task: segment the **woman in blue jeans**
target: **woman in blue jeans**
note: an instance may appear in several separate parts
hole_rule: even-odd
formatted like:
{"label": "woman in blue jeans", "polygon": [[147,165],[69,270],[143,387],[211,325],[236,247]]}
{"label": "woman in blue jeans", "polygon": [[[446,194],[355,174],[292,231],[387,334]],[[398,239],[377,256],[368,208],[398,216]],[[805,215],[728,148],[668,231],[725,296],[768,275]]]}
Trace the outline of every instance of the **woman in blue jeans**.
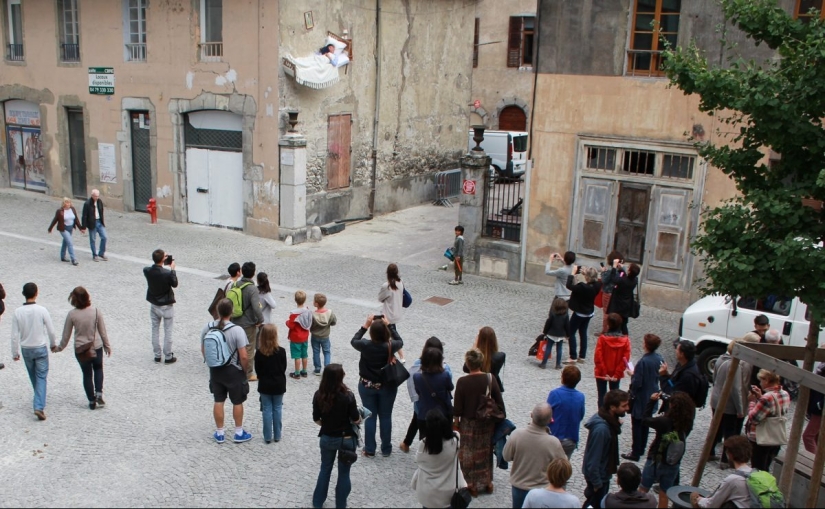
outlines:
{"label": "woman in blue jeans", "polygon": [[[78,263],[75,256],[72,238],[72,232],[75,227],[80,228],[81,233],[85,233],[85,229],[81,224],[80,219],[76,210],[72,205],[71,199],[66,197],[63,201],[62,207],[57,210],[48,230],[50,234],[56,225],[63,240],[61,246],[60,257],[62,262],[70,262],[76,266]],[[66,258],[67,250],[70,260]]]}
{"label": "woman in blue jeans", "polygon": [[[391,433],[392,429],[392,411],[397,392],[397,387],[390,387],[382,383],[381,369],[393,358],[393,354],[403,348],[403,341],[396,333],[392,333],[387,318],[380,315],[368,315],[366,322],[352,338],[351,345],[360,352],[358,390],[363,405],[374,414],[379,421],[381,442],[381,452],[384,457],[390,456],[392,449]],[[377,443],[375,438],[376,424],[375,419],[367,419],[365,427],[365,443],[363,453],[365,457],[374,457]],[[370,339],[363,338],[368,329]]]}
{"label": "woman in blue jeans", "polygon": [[286,381],[287,359],[285,349],[279,346],[277,326],[270,324],[265,324],[260,331],[258,341],[258,348],[255,355],[255,369],[258,380],[258,390],[260,397],[263,425],[263,432],[264,440],[268,445],[272,441],[279,442],[282,437],[282,415],[283,399],[286,388]]}
{"label": "woman in blue jeans", "polygon": [[[313,400],[313,419],[321,428],[319,432],[321,459],[321,466],[313,496],[312,502],[313,508],[322,508],[327,497],[331,474],[338,453],[341,449],[355,451],[357,443],[357,437],[352,426],[360,423],[360,417],[354,395],[343,382],[345,373],[341,364],[330,364],[324,369],[319,389],[315,394]],[[350,473],[351,464],[338,461],[338,478],[335,493],[335,508],[345,508],[348,496],[351,490]]]}
{"label": "woman in blue jeans", "polygon": [[[569,364],[573,361],[584,362],[587,354],[588,329],[590,321],[594,314],[594,302],[602,286],[595,268],[589,267],[583,270],[584,281],[574,284],[575,276],[570,274],[565,285],[571,292],[568,305],[572,313],[569,326],[570,330],[569,342],[570,356]],[[575,336],[578,331],[580,341],[578,351]]]}

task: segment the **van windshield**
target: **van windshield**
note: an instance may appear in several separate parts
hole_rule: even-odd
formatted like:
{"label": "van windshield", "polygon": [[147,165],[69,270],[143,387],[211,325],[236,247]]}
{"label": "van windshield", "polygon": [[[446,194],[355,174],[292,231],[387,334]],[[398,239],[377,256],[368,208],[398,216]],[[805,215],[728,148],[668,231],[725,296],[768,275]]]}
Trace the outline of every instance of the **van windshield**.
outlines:
{"label": "van windshield", "polygon": [[513,152],[527,152],[527,141],[528,135],[521,135],[519,136],[513,136]]}

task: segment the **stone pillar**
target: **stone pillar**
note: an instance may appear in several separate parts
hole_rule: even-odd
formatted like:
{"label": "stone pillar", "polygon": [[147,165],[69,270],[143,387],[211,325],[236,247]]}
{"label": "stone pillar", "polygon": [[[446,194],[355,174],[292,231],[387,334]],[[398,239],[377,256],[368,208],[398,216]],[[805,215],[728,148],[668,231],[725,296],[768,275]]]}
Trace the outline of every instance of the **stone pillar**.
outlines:
{"label": "stone pillar", "polygon": [[290,236],[293,244],[307,241],[306,204],[306,138],[299,134],[287,134],[279,140],[280,155],[279,159],[280,169],[280,214],[279,239],[287,240]]}
{"label": "stone pillar", "polygon": [[[491,159],[484,151],[476,151],[472,150],[460,160],[462,184],[462,192],[459,196],[459,224],[465,228],[464,234],[465,244],[465,256],[464,273],[478,274],[479,256],[476,247],[482,233],[484,202],[486,187],[486,175],[489,171]],[[465,194],[465,183],[469,181],[474,182],[475,194]]]}

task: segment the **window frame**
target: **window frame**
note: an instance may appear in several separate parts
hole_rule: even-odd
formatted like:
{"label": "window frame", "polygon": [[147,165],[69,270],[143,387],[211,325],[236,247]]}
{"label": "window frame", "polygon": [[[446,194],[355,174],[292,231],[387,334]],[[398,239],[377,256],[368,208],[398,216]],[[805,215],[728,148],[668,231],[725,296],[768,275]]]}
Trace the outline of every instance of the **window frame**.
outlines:
{"label": "window frame", "polygon": [[200,41],[199,46],[199,57],[201,62],[217,62],[221,61],[223,54],[223,0],[216,0],[220,1],[221,19],[221,25],[220,40],[210,40],[214,34],[208,34],[211,36],[207,38],[207,29],[210,25],[208,17],[208,13],[207,2],[215,0],[200,0],[199,3],[200,10],[199,15]]}
{"label": "window frame", "polygon": [[[79,8],[77,0],[57,0],[58,33],[59,58],[61,63],[77,64],[81,62],[79,18]],[[77,45],[77,58],[73,59],[67,58],[63,46],[66,45]],[[67,14],[72,18],[67,20]],[[66,29],[71,28],[71,30]]]}
{"label": "window frame", "polygon": [[[122,0],[123,8],[123,15],[124,61],[131,62],[146,62],[148,57],[146,45],[147,41],[147,23],[146,12],[148,8],[148,0]],[[132,32],[132,22],[138,22],[138,32]],[[142,45],[144,47],[132,48],[132,45]],[[132,7],[131,2],[136,1],[136,7]],[[133,12],[136,12],[137,18],[132,18]],[[137,42],[133,41],[133,36],[137,38]]]}
{"label": "window frame", "polygon": [[480,18],[476,16],[474,24],[474,32],[473,55],[473,68],[478,68],[479,51],[480,29]]}
{"label": "window frame", "polygon": [[[535,66],[535,62],[532,61],[535,57],[533,49],[535,42],[536,29],[535,25],[537,17],[533,14],[524,14],[509,17],[507,42],[508,40],[506,68],[531,68]],[[530,47],[531,62],[525,62],[524,58],[526,53],[525,49],[528,36],[531,42]],[[525,26],[525,20],[529,18],[533,20],[533,28],[528,30]],[[518,41],[518,47],[516,47],[516,41]],[[518,28],[515,27],[518,23]]]}
{"label": "window frame", "polygon": [[[10,62],[21,63],[25,61],[24,34],[22,10],[22,0],[1,0],[0,5],[0,22],[2,23],[3,43],[4,44],[3,51],[5,61]],[[13,6],[18,6],[19,19],[13,15]],[[19,41],[15,34],[15,18],[19,24],[16,28],[19,30]]]}
{"label": "window frame", "polygon": [[[641,11],[641,14],[652,14],[654,26],[649,29],[640,29],[637,24],[639,17],[639,0],[634,0],[631,16],[631,27],[628,45],[626,63],[626,75],[630,76],[639,77],[664,78],[665,74],[661,67],[662,62],[661,57],[662,52],[660,39],[663,34],[676,36],[674,45],[678,44],[679,29],[681,25],[681,0],[680,1],[678,14],[663,13],[663,0],[655,0],[654,12]],[[671,16],[676,18],[678,26],[675,32],[662,32],[662,16]],[[636,48],[636,37],[641,34],[651,36],[651,46],[649,50]],[[646,51],[650,51],[650,61],[647,68],[637,66],[635,60],[637,53]]]}
{"label": "window frame", "polygon": [[[696,180],[698,173],[697,168],[700,161],[698,156],[694,150],[660,145],[652,145],[628,143],[624,144],[589,140],[582,143],[582,152],[583,156],[578,168],[583,172],[589,174],[612,175],[622,178],[641,179],[647,181],[651,179],[670,185],[687,184],[692,185]],[[632,172],[623,167],[626,155],[632,152],[654,154],[653,173],[639,172]],[[673,157],[692,159],[691,177],[676,177],[664,175],[665,166],[664,161],[668,156]],[[597,161],[604,160],[605,164],[594,167],[589,166],[591,150],[597,150]],[[607,163],[612,160],[612,167]],[[603,159],[600,154],[604,154]]]}
{"label": "window frame", "polygon": [[[805,22],[809,22],[815,18],[806,12],[800,12],[802,0],[796,0],[795,5],[794,14],[794,18],[801,21]],[[825,20],[825,0],[820,0],[819,13],[819,20]]]}

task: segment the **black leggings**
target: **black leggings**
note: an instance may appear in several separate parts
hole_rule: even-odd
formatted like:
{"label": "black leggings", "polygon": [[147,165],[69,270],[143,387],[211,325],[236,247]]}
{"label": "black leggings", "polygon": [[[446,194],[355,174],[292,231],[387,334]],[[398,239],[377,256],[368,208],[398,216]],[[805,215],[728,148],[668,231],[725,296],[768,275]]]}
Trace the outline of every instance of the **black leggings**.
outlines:
{"label": "black leggings", "polygon": [[408,428],[407,433],[405,437],[404,442],[408,447],[412,445],[417,432],[419,436],[419,440],[423,439],[424,428],[426,424],[426,420],[419,420],[414,412]]}
{"label": "black leggings", "polygon": [[83,383],[87,398],[91,402],[96,401],[96,393],[102,393],[103,389],[103,381],[104,377],[103,368],[103,347],[96,349],[96,357],[89,361],[81,361],[77,359],[83,374]]}

